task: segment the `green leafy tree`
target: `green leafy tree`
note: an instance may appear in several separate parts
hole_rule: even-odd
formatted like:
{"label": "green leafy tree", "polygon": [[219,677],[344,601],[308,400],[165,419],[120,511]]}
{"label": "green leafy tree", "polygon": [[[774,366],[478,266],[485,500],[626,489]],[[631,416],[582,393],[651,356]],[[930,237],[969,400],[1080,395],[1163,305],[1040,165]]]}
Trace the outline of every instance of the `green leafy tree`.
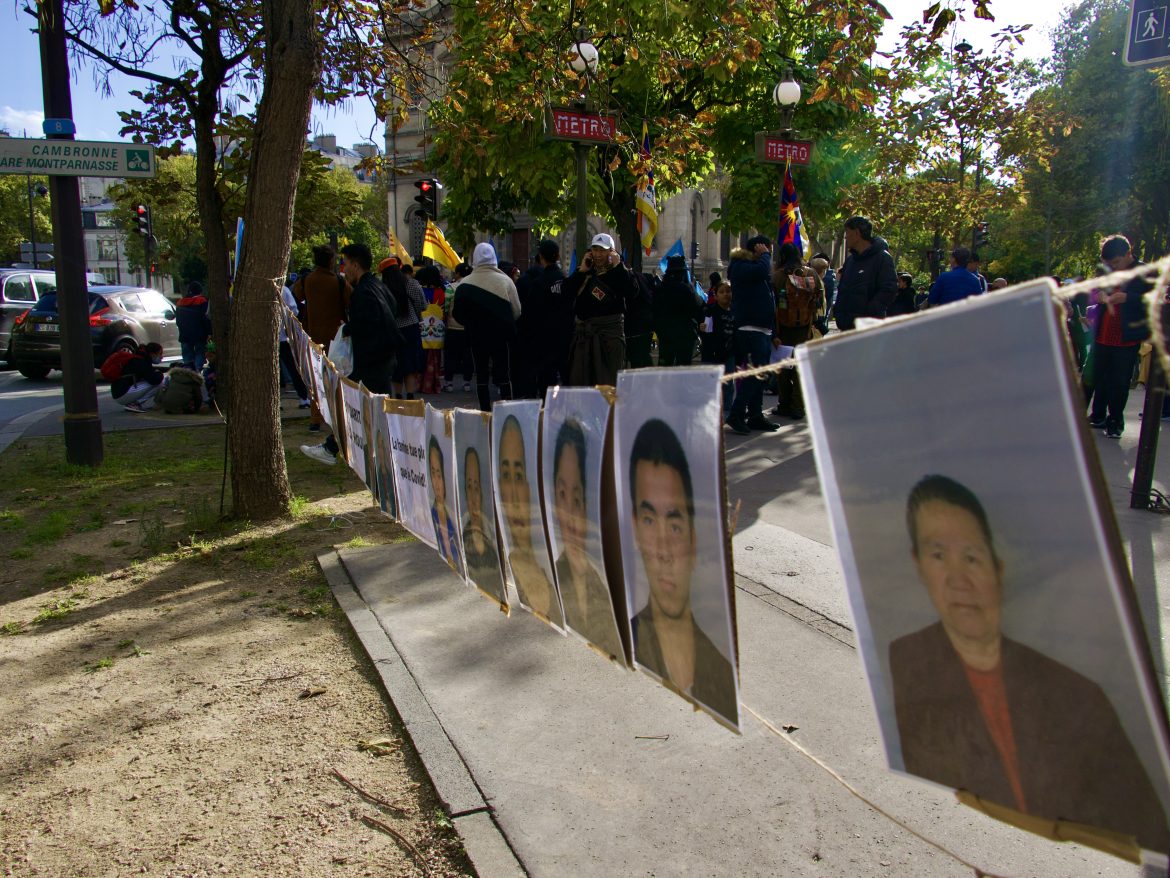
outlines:
{"label": "green leafy tree", "polygon": [[50,212],[51,206],[47,195],[41,196],[38,188],[47,190],[47,178],[34,176],[30,177],[19,175],[0,175],[0,261],[5,263],[21,261],[20,244],[30,240],[30,214],[29,195],[32,191],[32,216],[37,242],[53,242]]}

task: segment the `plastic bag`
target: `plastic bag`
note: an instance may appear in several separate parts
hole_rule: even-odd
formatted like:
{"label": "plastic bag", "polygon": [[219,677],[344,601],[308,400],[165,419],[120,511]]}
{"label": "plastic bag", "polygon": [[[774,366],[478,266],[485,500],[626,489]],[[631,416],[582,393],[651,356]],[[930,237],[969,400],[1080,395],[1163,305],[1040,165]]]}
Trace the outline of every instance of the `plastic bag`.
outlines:
{"label": "plastic bag", "polygon": [[343,327],[339,327],[335,336],[330,343],[327,354],[328,358],[334,365],[340,375],[349,376],[353,371],[353,353],[351,340],[343,335]]}

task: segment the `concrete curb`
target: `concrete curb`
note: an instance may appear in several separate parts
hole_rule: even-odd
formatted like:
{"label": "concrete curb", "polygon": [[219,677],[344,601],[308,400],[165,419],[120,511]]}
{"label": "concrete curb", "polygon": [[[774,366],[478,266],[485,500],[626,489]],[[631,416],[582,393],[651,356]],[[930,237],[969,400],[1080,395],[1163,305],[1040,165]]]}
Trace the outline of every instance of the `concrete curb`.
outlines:
{"label": "concrete curb", "polygon": [[7,423],[0,432],[0,452],[2,452],[14,442],[21,438],[26,430],[33,424],[55,411],[63,411],[63,406],[54,404],[24,414]]}
{"label": "concrete curb", "polygon": [[390,638],[358,592],[337,551],[329,550],[318,555],[317,560],[338,602],[375,667],[441,800],[451,816],[452,822],[477,873],[482,878],[519,878],[528,874],[506,840],[465,763],[452,743]]}

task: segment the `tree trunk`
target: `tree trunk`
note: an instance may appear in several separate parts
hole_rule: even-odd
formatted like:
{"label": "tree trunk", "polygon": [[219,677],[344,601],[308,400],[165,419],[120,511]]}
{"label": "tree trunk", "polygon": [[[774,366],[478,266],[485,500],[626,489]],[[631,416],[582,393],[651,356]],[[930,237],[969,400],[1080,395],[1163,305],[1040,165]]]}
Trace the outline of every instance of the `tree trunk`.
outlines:
{"label": "tree trunk", "polygon": [[632,271],[642,272],[642,255],[641,242],[637,230],[635,193],[632,188],[618,186],[607,200],[611,212],[616,222],[616,226],[622,249],[626,252],[628,265]]}
{"label": "tree trunk", "polygon": [[291,496],[285,465],[280,423],[277,336],[281,299],[292,237],[293,208],[313,90],[321,76],[322,44],[311,4],[305,0],[263,0],[261,7],[267,43],[264,69],[264,92],[259,105],[245,210],[245,249],[237,269],[229,331],[229,370],[235,377],[228,388],[231,410],[228,426],[234,516],[263,521],[286,513]]}

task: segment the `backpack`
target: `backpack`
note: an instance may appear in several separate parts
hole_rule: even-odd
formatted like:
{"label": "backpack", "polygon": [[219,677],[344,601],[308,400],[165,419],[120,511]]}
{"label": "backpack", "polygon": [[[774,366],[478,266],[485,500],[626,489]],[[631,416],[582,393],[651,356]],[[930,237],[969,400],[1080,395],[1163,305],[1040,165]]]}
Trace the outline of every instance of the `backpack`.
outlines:
{"label": "backpack", "polygon": [[785,288],[778,297],[777,318],[778,325],[784,327],[799,327],[811,325],[816,315],[818,297],[815,274],[804,275],[795,273],[785,273]]}
{"label": "backpack", "polygon": [[134,352],[122,349],[113,352],[102,364],[100,368],[100,372],[103,378],[111,382],[116,380],[122,376],[123,371],[125,364],[135,356]]}

